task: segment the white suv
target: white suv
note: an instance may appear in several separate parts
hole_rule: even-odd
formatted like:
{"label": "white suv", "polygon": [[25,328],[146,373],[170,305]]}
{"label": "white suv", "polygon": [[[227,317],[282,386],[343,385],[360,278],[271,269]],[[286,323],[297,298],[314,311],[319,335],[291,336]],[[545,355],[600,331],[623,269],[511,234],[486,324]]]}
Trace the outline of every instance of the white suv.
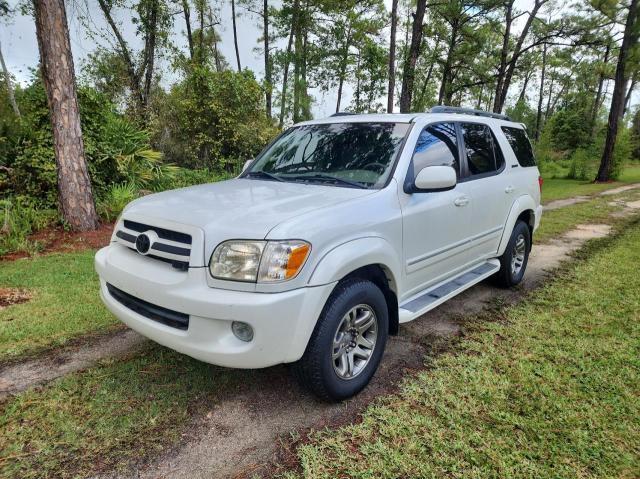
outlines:
{"label": "white suv", "polygon": [[116,225],[111,243],[96,254],[95,263],[105,304],[124,323],[154,341],[208,363],[237,368],[257,368],[292,362],[296,377],[322,399],[342,400],[365,388],[378,367],[389,334],[397,334],[400,323],[409,322],[492,274],[502,286],[516,286],[523,278],[534,232],[540,222],[540,178],[524,128],[506,117],[472,110],[438,107],[425,114],[341,115],[297,124],[277,137],[236,179],[149,195],[128,205]]}

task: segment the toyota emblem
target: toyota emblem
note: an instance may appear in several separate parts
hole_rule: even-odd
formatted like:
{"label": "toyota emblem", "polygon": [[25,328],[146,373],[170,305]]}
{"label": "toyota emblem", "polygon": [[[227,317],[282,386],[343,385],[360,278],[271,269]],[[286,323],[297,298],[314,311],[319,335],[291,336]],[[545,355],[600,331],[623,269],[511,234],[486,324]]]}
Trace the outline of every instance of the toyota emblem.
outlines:
{"label": "toyota emblem", "polygon": [[148,253],[151,246],[151,240],[147,234],[143,233],[138,236],[135,243],[136,249],[139,253],[144,255]]}

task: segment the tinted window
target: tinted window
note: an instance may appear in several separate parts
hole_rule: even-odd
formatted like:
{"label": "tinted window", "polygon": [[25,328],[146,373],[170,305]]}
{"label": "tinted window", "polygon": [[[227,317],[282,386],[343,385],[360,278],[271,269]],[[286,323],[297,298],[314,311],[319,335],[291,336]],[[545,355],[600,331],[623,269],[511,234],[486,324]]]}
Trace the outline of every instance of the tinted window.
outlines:
{"label": "tinted window", "polygon": [[[271,178],[275,177],[283,181],[333,184],[326,182],[327,178],[339,178],[372,188],[379,188],[384,185],[393,168],[397,154],[410,127],[408,123],[392,123],[341,123],[309,125],[291,128],[276,140],[242,176],[247,178],[264,179],[265,175],[259,175],[260,172],[268,173]],[[342,185],[337,182],[332,185]]]}
{"label": "tinted window", "polygon": [[535,160],[530,142],[524,129],[509,127],[501,127],[510,145],[513,150],[519,164],[524,167],[536,166]]}
{"label": "tinted window", "polygon": [[494,155],[494,144],[493,135],[488,126],[480,124],[462,123],[461,125],[465,146],[469,171],[470,175],[479,175],[494,172],[500,169],[504,163],[504,159],[499,149]]}
{"label": "tinted window", "polygon": [[456,138],[455,124],[451,123],[440,123],[427,126],[422,131],[417,141],[413,157],[414,171],[416,174],[422,169],[427,166],[451,166],[459,173],[458,148]]}

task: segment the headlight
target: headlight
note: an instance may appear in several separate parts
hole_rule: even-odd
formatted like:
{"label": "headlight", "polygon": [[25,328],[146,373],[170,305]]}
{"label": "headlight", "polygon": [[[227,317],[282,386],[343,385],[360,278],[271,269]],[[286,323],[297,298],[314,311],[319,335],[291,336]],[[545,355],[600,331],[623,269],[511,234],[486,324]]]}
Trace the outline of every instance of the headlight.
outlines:
{"label": "headlight", "polygon": [[209,267],[213,277],[221,279],[240,281],[255,282],[257,277],[262,252],[266,244],[266,241],[239,241],[235,240],[224,242],[217,246],[211,258]]}
{"label": "headlight", "polygon": [[276,282],[285,281],[294,277],[298,274],[305,262],[311,249],[311,244],[301,240],[281,241],[264,241],[232,240],[224,242],[217,246],[211,257],[209,268],[213,277],[219,279],[252,282]]}
{"label": "headlight", "polygon": [[264,251],[259,271],[258,282],[276,282],[288,280],[296,276],[304,264],[307,258],[311,248],[309,243],[298,240],[292,241],[269,241]]}

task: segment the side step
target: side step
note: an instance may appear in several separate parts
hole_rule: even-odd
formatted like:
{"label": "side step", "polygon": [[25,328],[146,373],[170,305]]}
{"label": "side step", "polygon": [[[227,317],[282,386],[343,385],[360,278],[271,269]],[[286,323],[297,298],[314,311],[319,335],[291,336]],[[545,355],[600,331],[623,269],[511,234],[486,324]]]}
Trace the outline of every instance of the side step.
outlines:
{"label": "side step", "polygon": [[428,290],[400,305],[399,314],[399,319],[400,323],[408,322],[433,309],[446,301],[495,273],[500,269],[500,264],[498,259],[490,259],[482,264]]}

